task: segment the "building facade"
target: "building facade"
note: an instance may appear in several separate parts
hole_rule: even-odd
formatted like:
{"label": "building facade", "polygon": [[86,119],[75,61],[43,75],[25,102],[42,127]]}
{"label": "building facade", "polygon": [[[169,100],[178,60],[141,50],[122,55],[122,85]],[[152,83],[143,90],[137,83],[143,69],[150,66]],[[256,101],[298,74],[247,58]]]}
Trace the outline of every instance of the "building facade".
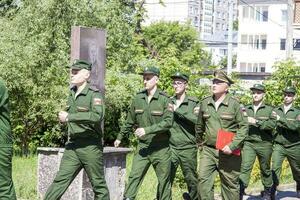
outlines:
{"label": "building facade", "polygon": [[[237,68],[234,70],[243,73],[270,73],[274,71],[274,63],[286,59],[286,55],[287,15],[287,8],[288,4],[287,0],[244,0],[239,2],[239,27],[238,38],[237,61]],[[295,58],[300,57],[300,52],[298,49],[298,40],[300,43],[300,34],[299,30],[295,29],[293,30],[294,42],[294,49],[293,54]]]}

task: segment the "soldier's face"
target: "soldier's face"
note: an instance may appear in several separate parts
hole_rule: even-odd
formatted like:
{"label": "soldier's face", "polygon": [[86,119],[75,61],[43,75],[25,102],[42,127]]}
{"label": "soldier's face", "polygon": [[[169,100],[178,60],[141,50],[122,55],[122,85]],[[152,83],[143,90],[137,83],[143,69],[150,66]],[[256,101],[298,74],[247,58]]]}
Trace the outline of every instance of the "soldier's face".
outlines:
{"label": "soldier's face", "polygon": [[90,72],[88,70],[84,69],[79,70],[77,69],[71,69],[70,74],[71,84],[78,86],[79,86],[86,82],[88,79],[90,75]]}
{"label": "soldier's face", "polygon": [[292,103],[295,99],[296,98],[295,94],[291,93],[284,93],[284,104],[288,104],[287,105]]}
{"label": "soldier's face", "polygon": [[143,77],[144,84],[144,88],[147,90],[151,90],[152,89],[157,85],[158,81],[158,77],[156,75],[150,74],[144,74]]}
{"label": "soldier's face", "polygon": [[257,90],[253,89],[255,90],[252,90],[253,103],[254,102],[259,102],[263,100],[265,93],[263,91]]}
{"label": "soldier's face", "polygon": [[187,86],[187,82],[184,79],[176,78],[174,79],[172,84],[175,91],[175,94],[183,94],[186,90]]}
{"label": "soldier's face", "polygon": [[212,86],[212,91],[214,95],[219,94],[227,93],[229,87],[227,83],[217,79],[215,79],[211,82],[213,83]]}

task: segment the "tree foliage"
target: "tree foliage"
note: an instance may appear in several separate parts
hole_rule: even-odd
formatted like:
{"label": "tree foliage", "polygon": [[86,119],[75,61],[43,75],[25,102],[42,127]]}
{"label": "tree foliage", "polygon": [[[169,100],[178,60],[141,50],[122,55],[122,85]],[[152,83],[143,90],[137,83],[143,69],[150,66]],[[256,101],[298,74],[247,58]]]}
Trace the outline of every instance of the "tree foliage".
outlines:
{"label": "tree foliage", "polygon": [[[119,130],[122,123],[131,98],[141,87],[140,77],[133,74],[139,71],[144,66],[152,62],[157,64],[161,69],[162,75],[160,86],[172,94],[170,75],[177,70],[185,71],[191,75],[191,87],[196,87],[196,74],[209,64],[209,57],[202,49],[202,45],[198,42],[195,30],[186,24],[160,22],[147,27],[141,25],[145,12],[142,1],[135,3],[129,0],[122,1],[114,0],[107,1],[73,0],[21,0],[17,5],[17,9],[9,15],[7,13],[0,16],[0,68],[2,72],[1,76],[7,83],[10,93],[12,113],[12,125],[15,138],[15,149],[25,153],[29,150],[33,150],[38,146],[60,146],[66,141],[66,128],[57,122],[57,113],[65,107],[66,99],[68,92],[68,71],[65,67],[69,65],[70,55],[70,41],[71,27],[76,25],[102,28],[107,30],[107,60],[106,95],[107,107],[105,123],[105,141],[110,144]],[[205,92],[194,92],[196,96],[201,96]],[[12,1],[6,1],[8,7]]]}

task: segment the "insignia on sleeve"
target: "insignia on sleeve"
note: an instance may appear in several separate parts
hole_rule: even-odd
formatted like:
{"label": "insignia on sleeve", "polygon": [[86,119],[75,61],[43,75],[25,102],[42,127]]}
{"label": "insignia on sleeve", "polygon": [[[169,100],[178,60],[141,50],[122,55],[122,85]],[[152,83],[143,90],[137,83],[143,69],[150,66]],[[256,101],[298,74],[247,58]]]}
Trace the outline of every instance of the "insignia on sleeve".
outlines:
{"label": "insignia on sleeve", "polygon": [[167,109],[168,110],[172,112],[174,111],[174,106],[170,103],[169,102]]}
{"label": "insignia on sleeve", "polygon": [[98,98],[94,98],[93,102],[94,100],[94,105],[102,105],[103,101],[102,103],[102,99]]}
{"label": "insignia on sleeve", "polygon": [[296,119],[298,120],[296,121],[300,121],[300,115],[298,115]]}
{"label": "insignia on sleeve", "polygon": [[200,107],[198,106],[199,107],[195,107],[193,111],[194,113],[194,114],[198,115],[199,113]]}

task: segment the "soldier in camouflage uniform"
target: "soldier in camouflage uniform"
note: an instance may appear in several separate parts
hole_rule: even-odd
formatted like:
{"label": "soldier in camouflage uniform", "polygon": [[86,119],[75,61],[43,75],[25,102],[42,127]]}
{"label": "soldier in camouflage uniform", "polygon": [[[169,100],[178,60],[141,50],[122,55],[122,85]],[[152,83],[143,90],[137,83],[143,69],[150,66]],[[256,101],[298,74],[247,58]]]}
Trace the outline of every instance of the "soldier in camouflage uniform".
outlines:
{"label": "soldier in camouflage uniform", "polygon": [[284,89],[284,104],[274,110],[277,114],[277,125],[273,150],[272,159],[272,167],[274,187],[273,188],[273,192],[275,194],[276,188],[279,184],[283,160],[287,158],[291,168],[293,177],[296,182],[296,187],[297,197],[300,198],[300,136],[300,110],[294,107],[293,103],[296,98],[296,90],[293,86],[289,86]]}
{"label": "soldier in camouflage uniform", "polygon": [[197,184],[198,186],[197,164],[197,151],[198,151],[196,143],[195,126],[197,119],[197,115],[199,111],[199,101],[197,98],[189,96],[185,93],[188,87],[188,82],[189,78],[187,75],[180,72],[178,72],[171,76],[173,80],[173,87],[175,91],[175,96],[171,98],[172,103],[174,106],[174,122],[172,127],[170,130],[171,134],[170,143],[172,154],[171,177],[171,184],[173,184],[178,166],[180,166],[182,170],[184,177],[186,183],[188,188],[188,193],[184,193],[184,199],[198,200]]}
{"label": "soldier in camouflage uniform", "polygon": [[252,92],[253,104],[246,106],[244,113],[245,116],[247,116],[249,125],[249,132],[247,137],[246,137],[242,151],[242,163],[240,179],[240,187],[241,189],[240,194],[242,198],[245,188],[248,186],[250,179],[251,172],[256,158],[257,157],[259,162],[261,174],[261,179],[265,189],[262,193],[263,199],[271,199],[271,188],[273,184],[272,178],[271,167],[270,168],[273,143],[273,130],[275,129],[276,121],[276,114],[273,110],[273,107],[265,104],[263,100],[265,93],[265,87],[261,84],[254,84],[254,86],[250,88]]}
{"label": "soldier in camouflage uniform", "polygon": [[123,137],[128,137],[129,134],[133,132],[138,138],[138,147],[133,159],[132,168],[129,177],[128,183],[125,190],[124,199],[129,200],[135,199],[140,185],[150,166],[152,165],[156,173],[158,180],[158,189],[157,196],[158,200],[171,200],[171,185],[170,181],[171,159],[171,153],[169,143],[170,134],[169,130],[172,126],[173,120],[173,107],[168,96],[157,88],[157,84],[159,79],[159,69],[155,67],[146,67],[142,73],[145,87],[145,89],[137,93],[133,100],[128,113],[126,122],[117,138],[115,142],[115,147],[119,146]]}
{"label": "soldier in camouflage uniform", "polygon": [[90,75],[91,65],[88,61],[82,60],[75,60],[74,64],[71,67],[71,82],[72,86],[68,100],[66,111],[61,111],[59,114],[59,121],[68,125],[68,133],[69,139],[66,145],[64,153],[61,162],[59,170],[52,184],[45,195],[45,200],[55,200],[60,199],[68,187],[83,167],[86,172],[92,185],[95,195],[94,199],[101,200],[109,200],[109,194],[105,180],[103,164],[103,150],[102,139],[103,135],[101,125],[104,115],[104,106],[103,97],[99,90],[91,86],[88,82]]}
{"label": "soldier in camouflage uniform", "polygon": [[16,200],[16,196],[13,182],[12,177],[12,163],[13,145],[12,134],[11,130],[10,117],[10,111],[9,102],[8,91],[3,81],[4,80],[0,80],[0,110],[1,108],[0,117],[0,131],[1,129],[0,136],[0,200]]}
{"label": "soldier in camouflage uniform", "polygon": [[[215,71],[214,76],[212,90],[213,95],[203,99],[201,102],[196,128],[196,133],[202,135],[204,138],[204,145],[201,153],[199,167],[199,192],[201,200],[214,200],[214,183],[217,171],[219,172],[221,183],[221,193],[222,199],[229,200],[239,200],[239,180],[241,161],[241,156],[233,155],[233,151],[241,148],[243,142],[248,133],[248,125],[246,117],[245,118],[240,107],[240,103],[229,94],[228,93],[229,86],[234,82],[222,71]],[[220,150],[216,150],[216,144],[217,134],[220,129],[232,132],[235,134],[233,141]]]}

